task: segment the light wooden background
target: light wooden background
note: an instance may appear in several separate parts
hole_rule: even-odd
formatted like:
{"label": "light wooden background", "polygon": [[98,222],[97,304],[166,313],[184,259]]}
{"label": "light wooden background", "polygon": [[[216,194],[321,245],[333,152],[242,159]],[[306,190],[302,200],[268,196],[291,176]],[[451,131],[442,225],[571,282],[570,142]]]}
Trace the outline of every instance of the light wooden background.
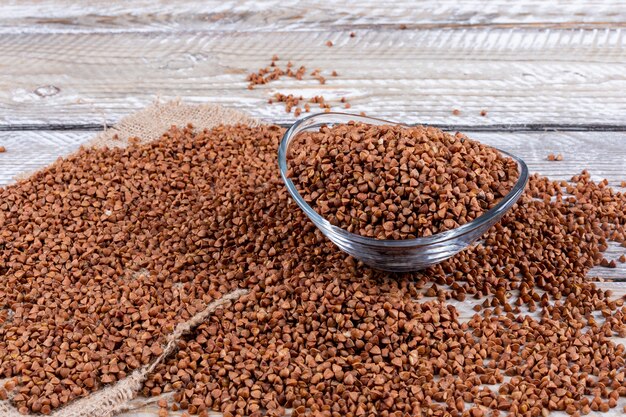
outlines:
{"label": "light wooden background", "polygon": [[[269,122],[289,123],[295,120],[280,106],[269,106],[266,100],[276,92],[349,99],[353,111],[397,121],[435,124],[450,129],[461,129],[476,138],[524,157],[531,169],[557,179],[566,179],[586,168],[598,179],[606,178],[617,188],[626,175],[626,1],[613,0],[503,0],[377,1],[344,2],[279,0],[261,1],[138,0],[133,2],[53,0],[3,0],[0,4],[0,144],[8,149],[0,158],[0,185],[11,183],[15,175],[38,168],[73,150],[96,132],[156,100],[179,98],[191,103],[215,102],[240,109]],[[248,91],[245,75],[267,65],[274,54],[308,68],[340,73],[321,86],[317,81],[283,80]],[[621,263],[617,269],[595,268],[592,275],[610,280],[602,284],[620,296],[626,293],[626,266]],[[548,153],[563,153],[564,162],[547,162]],[[612,259],[625,252],[623,248],[611,247],[607,256]],[[335,44],[330,49],[325,44],[329,39]]]}

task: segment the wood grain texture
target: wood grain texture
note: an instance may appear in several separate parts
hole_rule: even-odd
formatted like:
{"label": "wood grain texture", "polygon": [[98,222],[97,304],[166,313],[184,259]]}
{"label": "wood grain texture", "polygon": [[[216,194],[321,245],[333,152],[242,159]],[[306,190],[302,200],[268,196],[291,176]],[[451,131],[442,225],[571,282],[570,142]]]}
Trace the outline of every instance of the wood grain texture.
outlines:
{"label": "wood grain texture", "polygon": [[[531,172],[537,172],[555,180],[568,180],[586,168],[594,181],[609,180],[609,185],[620,191],[626,191],[619,186],[621,182],[626,180],[626,132],[525,132],[521,133],[499,132],[481,132],[465,131],[467,135],[482,142],[517,155],[526,162]],[[16,175],[38,169],[76,150],[84,143],[96,134],[92,131],[76,131],[42,131],[0,132],[0,145],[6,147],[6,152],[0,155],[0,186],[8,185]],[[565,158],[561,161],[547,161],[547,155],[561,153]]]}
{"label": "wood grain texture", "polygon": [[94,136],[94,132],[76,131],[36,131],[32,132],[0,132],[0,145],[6,148],[6,152],[0,154],[0,188],[15,181],[16,176],[36,171],[54,162],[58,157],[65,156],[79,148],[81,144]]}
{"label": "wood grain texture", "polygon": [[[527,163],[531,172],[537,172],[555,180],[568,180],[586,168],[596,182],[606,178],[611,186],[622,192],[626,192],[626,188],[620,187],[621,181],[626,181],[626,132],[573,132],[517,133],[467,132],[470,137],[519,156]],[[14,181],[15,176],[42,168],[51,163],[60,156],[64,156],[74,151],[94,135],[92,131],[37,131],[35,132],[0,132],[0,145],[5,146],[8,152],[0,154],[0,186],[7,185]],[[625,281],[624,294],[626,294],[626,264],[619,264],[615,269],[597,267],[593,271],[593,275],[603,279]],[[606,256],[610,259],[615,259],[626,252],[626,249],[612,244]],[[547,155],[551,153],[562,153],[564,161],[547,161]]]}
{"label": "wood grain texture", "polygon": [[11,0],[0,5],[0,33],[35,33],[101,31],[108,32],[169,30],[218,30],[253,31],[347,29],[395,26],[405,24],[409,29],[440,27],[486,26],[581,27],[621,27],[625,26],[626,4],[618,0],[528,0],[513,3],[509,0],[464,0],[416,1],[404,0],[382,3],[376,0],[358,1],[322,1],[272,0],[260,2],[253,0],[226,1],[168,0],[141,0],[129,2],[94,1],[80,2],[69,0]]}
{"label": "wood grain texture", "polygon": [[[477,125],[535,123],[624,124],[626,102],[626,38],[622,30],[551,30],[463,29],[410,31],[394,30],[364,30],[352,39],[346,31],[257,32],[241,33],[216,32],[22,35],[3,35],[0,44],[0,128],[26,124],[112,124],[122,116],[147,105],[158,95],[164,98],[181,97],[190,103],[213,102],[244,110],[255,116],[278,122],[293,121],[281,105],[267,105],[267,100],[277,91],[310,97],[320,94],[335,102],[345,96],[352,105],[351,111],[407,122]],[[300,81],[286,78],[248,91],[245,78],[248,73],[266,65],[274,54],[310,69],[321,68],[326,75],[336,69],[338,77],[328,77],[325,86],[312,79]],[[324,44],[328,39],[335,43],[330,49]],[[453,108],[462,111],[459,116],[452,116]],[[488,112],[486,117],[479,115],[483,108]]]}

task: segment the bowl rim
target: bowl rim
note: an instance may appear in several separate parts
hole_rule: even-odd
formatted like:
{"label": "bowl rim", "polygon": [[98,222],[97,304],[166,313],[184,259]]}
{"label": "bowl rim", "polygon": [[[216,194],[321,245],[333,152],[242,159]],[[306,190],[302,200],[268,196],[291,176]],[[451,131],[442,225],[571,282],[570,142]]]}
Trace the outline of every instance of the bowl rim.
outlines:
{"label": "bowl rim", "polygon": [[[278,149],[278,163],[281,176],[290,195],[304,212],[316,225],[321,226],[347,240],[369,246],[389,248],[402,248],[431,245],[455,239],[484,225],[505,212],[514,205],[523,192],[529,179],[529,173],[527,165],[521,158],[500,149],[492,147],[502,154],[514,160],[518,164],[519,177],[512,189],[492,208],[473,220],[456,228],[429,236],[410,239],[393,240],[389,239],[378,239],[359,235],[333,225],[309,205],[299,193],[293,181],[287,177],[287,153],[290,142],[296,135],[310,127],[315,127],[323,125],[333,125],[345,123],[332,118],[337,118],[366,123],[373,120],[381,124],[389,124],[407,127],[417,126],[403,123],[394,122],[383,119],[341,112],[329,112],[310,115],[302,118],[293,123],[283,136]],[[320,120],[318,124],[311,123]]]}

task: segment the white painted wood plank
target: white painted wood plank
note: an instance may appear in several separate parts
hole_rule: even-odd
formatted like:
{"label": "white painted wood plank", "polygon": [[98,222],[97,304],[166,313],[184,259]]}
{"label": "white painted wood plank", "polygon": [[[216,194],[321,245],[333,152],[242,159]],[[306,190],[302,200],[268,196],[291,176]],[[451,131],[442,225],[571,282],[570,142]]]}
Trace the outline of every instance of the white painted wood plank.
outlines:
{"label": "white painted wood plank", "polygon": [[[588,169],[596,181],[607,178],[612,186],[626,192],[625,188],[619,188],[620,181],[626,180],[626,132],[544,132],[522,133],[490,132],[465,132],[471,137],[518,155],[524,159],[532,172],[538,172],[554,179],[567,179],[584,169]],[[94,135],[92,131],[45,131],[25,132],[0,132],[0,145],[7,147],[7,152],[0,154],[0,185],[6,185],[13,174],[40,168],[53,161],[58,157],[72,152]],[[598,268],[592,271],[593,275],[609,279],[626,279],[626,264],[619,263],[616,269]],[[469,298],[463,303],[452,301],[459,311],[462,320],[467,319],[475,313],[472,306],[483,301]],[[613,290],[614,297],[626,296],[626,282],[604,282],[598,284],[601,288]],[[123,414],[123,417],[156,417],[158,410],[155,406],[151,406]],[[620,406],[609,413],[592,413],[591,416],[613,417],[620,415],[621,408],[626,402],[622,397]],[[547,161],[546,157],[550,153],[561,153],[564,157],[563,161]],[[613,259],[626,251],[626,249],[612,247],[609,256]],[[552,413],[556,417],[565,416],[565,413]]]}
{"label": "white painted wood plank", "polygon": [[78,149],[80,145],[94,136],[95,132],[83,131],[22,131],[18,132],[0,132],[0,146],[5,147],[6,151],[0,154],[0,187],[14,182],[17,176],[36,171],[52,163],[59,157],[64,156]]}
{"label": "white painted wood plank", "polygon": [[[555,180],[568,180],[585,169],[589,171],[594,181],[609,180],[609,185],[620,191],[626,191],[620,185],[622,181],[626,181],[626,132],[482,132],[464,131],[468,136],[477,140],[519,156],[527,163],[531,172],[537,172]],[[38,169],[78,149],[80,145],[94,136],[98,132],[76,130],[78,131],[20,131],[12,132],[0,131],[0,146],[6,147],[6,152],[0,154],[0,187],[10,184],[15,175]],[[563,161],[548,161],[547,156],[551,153],[564,155]]]}
{"label": "white painted wood plank", "polygon": [[[552,132],[530,133],[468,132],[468,136],[521,157],[528,165],[530,172],[537,172],[554,180],[569,180],[572,176],[580,173],[584,169],[588,170],[592,179],[597,182],[607,179],[610,186],[621,192],[626,192],[626,188],[621,187],[621,182],[626,180],[626,132],[613,133],[605,132],[566,132],[558,133]],[[611,243],[604,256],[608,259],[616,261],[617,268],[594,267],[588,275],[604,279],[624,281],[616,290],[620,295],[626,295],[626,265],[617,261],[619,256],[626,253],[626,248]],[[563,161],[547,161],[548,154],[562,154]]]}
{"label": "white painted wood plank", "polygon": [[[310,97],[320,94],[333,101],[345,96],[352,104],[351,111],[408,122],[475,125],[532,123],[623,124],[626,110],[626,39],[621,30],[555,30],[464,29],[411,31],[393,30],[361,31],[355,39],[346,31],[244,33],[215,32],[95,34],[3,35],[0,47],[0,125],[39,124],[111,124],[121,117],[150,103],[158,96],[165,98],[180,97],[191,103],[214,102],[241,109],[266,120],[285,122],[293,120],[280,105],[269,106],[266,101],[277,91]],[[246,74],[266,65],[274,54],[310,69],[320,68],[328,74],[333,70],[338,70],[339,77],[328,77],[325,86],[314,80],[283,79],[251,90],[247,90]],[[328,39],[335,43],[330,49],[324,44]],[[462,111],[459,116],[452,115],[453,108]],[[486,118],[480,115],[482,108],[488,111]]]}
{"label": "white painted wood plank", "polygon": [[562,25],[570,27],[581,26],[623,26],[626,19],[626,4],[619,0],[528,0],[513,3],[509,0],[453,0],[425,1],[402,0],[382,3],[376,0],[359,1],[287,0],[271,0],[260,2],[253,0],[206,1],[190,0],[139,0],[130,2],[53,0],[9,0],[0,5],[0,33],[109,31],[198,30],[228,30],[245,31],[306,30],[326,28],[363,28],[405,24],[408,28],[448,26],[497,26],[516,25],[549,26]]}
{"label": "white painted wood plank", "polygon": [[[466,132],[469,136],[488,144],[520,156],[528,165],[531,172],[537,172],[555,180],[567,180],[584,169],[588,169],[594,181],[608,180],[610,185],[619,191],[626,192],[620,185],[622,181],[626,181],[626,132],[548,132],[536,133]],[[49,164],[59,157],[71,153],[93,136],[95,132],[85,131],[34,131],[32,132],[0,132],[0,144],[8,150],[4,153],[0,153],[0,186],[10,184],[16,176],[28,172],[32,172]],[[626,281],[626,264],[619,263],[616,269],[597,267],[592,272],[593,276],[609,279]],[[608,259],[616,259],[626,252],[625,248],[612,245],[607,253]],[[551,153],[561,153],[564,157],[563,161],[547,161],[547,155]],[[621,290],[626,294],[626,282]]]}
{"label": "white painted wood plank", "polygon": [[[531,172],[537,172],[554,180],[568,180],[574,175],[579,174],[585,169],[589,171],[594,181],[608,180],[610,186],[615,187],[620,191],[626,191],[619,187],[621,182],[626,180],[626,132],[543,132],[521,133],[486,132],[474,132],[468,131],[467,135],[484,143],[512,153],[522,158],[527,164]],[[562,161],[547,161],[548,154],[560,154],[564,157]]]}

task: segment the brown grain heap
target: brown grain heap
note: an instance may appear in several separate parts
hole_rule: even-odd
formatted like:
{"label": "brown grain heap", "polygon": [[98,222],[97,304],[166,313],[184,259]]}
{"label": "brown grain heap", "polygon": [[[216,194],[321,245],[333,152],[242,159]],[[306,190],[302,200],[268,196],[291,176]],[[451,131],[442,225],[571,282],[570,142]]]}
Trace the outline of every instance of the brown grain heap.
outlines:
{"label": "brown grain heap", "polygon": [[[173,129],[158,142],[112,150],[85,150],[0,193],[0,376],[9,380],[0,393],[23,411],[47,412],[123,377],[159,354],[165,335],[215,299],[239,286],[250,293],[212,316],[181,342],[177,353],[160,365],[143,386],[145,396],[174,392],[172,408],[205,416],[212,409],[229,416],[279,416],[292,409],[292,415],[348,416],[545,416],[557,409],[575,415],[611,409],[626,394],[625,349],[611,338],[626,335],[626,308],[607,291],[599,290],[586,276],[591,267],[601,265],[609,240],[626,243],[626,196],[582,173],[568,182],[553,182],[535,174],[516,207],[483,236],[483,241],[439,265],[419,273],[392,275],[367,269],[329,243],[289,198],[274,161],[283,129],[271,126],[254,128],[233,125],[195,134],[189,129]],[[450,299],[478,303],[480,312],[463,319]]]}
{"label": "brown grain heap", "polygon": [[452,135],[431,127],[417,127],[405,128],[398,126],[351,123],[332,128],[324,127],[319,132],[300,136],[292,144],[289,159],[289,174],[304,199],[319,213],[335,225],[354,233],[379,239],[405,239],[426,236],[453,229],[478,217],[498,203],[512,188],[518,176],[516,163],[512,159],[503,157],[496,150],[469,139],[461,134]]}

